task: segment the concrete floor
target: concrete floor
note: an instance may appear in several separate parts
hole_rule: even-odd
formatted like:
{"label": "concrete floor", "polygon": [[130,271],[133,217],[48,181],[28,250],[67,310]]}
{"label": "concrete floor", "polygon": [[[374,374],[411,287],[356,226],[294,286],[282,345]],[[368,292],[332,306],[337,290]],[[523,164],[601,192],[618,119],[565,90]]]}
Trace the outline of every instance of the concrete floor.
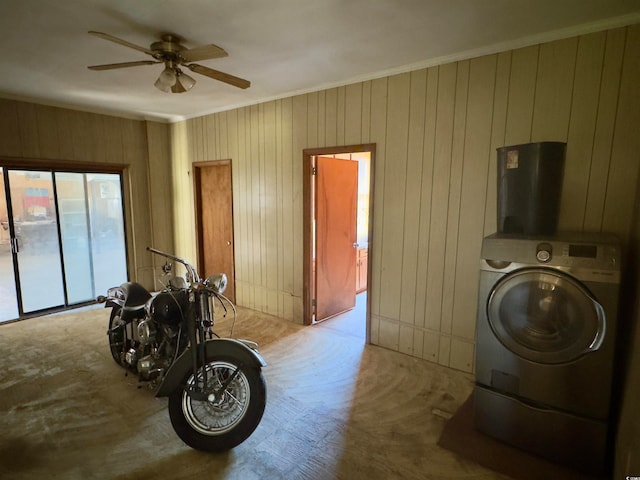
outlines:
{"label": "concrete floor", "polygon": [[[154,479],[158,478],[257,479],[465,479],[484,480],[506,478],[436,446],[447,413],[452,413],[465,401],[472,389],[472,376],[364,343],[364,320],[358,315],[337,317],[310,327],[302,327],[280,319],[241,308],[233,336],[257,341],[269,365],[264,369],[269,397],[261,425],[245,443],[224,454],[205,454],[186,447],[173,432],[164,399],[155,398],[151,390],[137,387],[136,381],[113,362],[108,349],[106,333],[109,310],[94,308],[0,325],[0,414],[3,422],[0,437],[0,479]],[[223,336],[229,333],[229,320],[219,321],[217,331]]]}

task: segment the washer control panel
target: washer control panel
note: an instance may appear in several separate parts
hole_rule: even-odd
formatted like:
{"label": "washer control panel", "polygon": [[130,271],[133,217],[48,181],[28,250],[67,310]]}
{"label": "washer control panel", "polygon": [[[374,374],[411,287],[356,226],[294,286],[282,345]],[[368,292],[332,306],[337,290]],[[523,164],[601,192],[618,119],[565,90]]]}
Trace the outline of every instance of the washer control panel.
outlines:
{"label": "washer control panel", "polygon": [[546,263],[550,261],[552,257],[552,252],[553,246],[549,243],[541,243],[537,245],[536,252],[536,257],[538,261],[542,263]]}

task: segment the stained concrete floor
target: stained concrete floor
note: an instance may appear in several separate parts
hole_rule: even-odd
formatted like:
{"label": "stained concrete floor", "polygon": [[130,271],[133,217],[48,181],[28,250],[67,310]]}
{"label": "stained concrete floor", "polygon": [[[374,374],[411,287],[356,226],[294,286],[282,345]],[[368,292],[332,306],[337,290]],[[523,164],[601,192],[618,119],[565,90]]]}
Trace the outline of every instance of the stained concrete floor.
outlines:
{"label": "stained concrete floor", "polygon": [[[472,389],[472,376],[364,343],[364,325],[354,316],[339,317],[307,328],[277,318],[240,308],[234,336],[256,340],[269,365],[264,369],[268,391],[268,401],[263,420],[251,437],[233,450],[219,455],[197,452],[184,445],[173,432],[164,399],[155,398],[152,391],[138,387],[137,382],[112,361],[107,345],[106,330],[109,310],[95,308],[0,325],[0,479],[188,479],[386,479],[464,479],[485,480],[506,478],[436,446],[448,412],[452,413],[465,401]],[[220,334],[229,334],[229,319],[217,323]]]}

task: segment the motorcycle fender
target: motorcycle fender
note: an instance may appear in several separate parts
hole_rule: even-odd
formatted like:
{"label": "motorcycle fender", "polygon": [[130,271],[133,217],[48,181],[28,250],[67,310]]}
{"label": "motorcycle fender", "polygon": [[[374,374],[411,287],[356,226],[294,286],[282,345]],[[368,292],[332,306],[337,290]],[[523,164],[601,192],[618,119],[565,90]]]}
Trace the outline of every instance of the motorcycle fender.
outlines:
{"label": "motorcycle fender", "polygon": [[[251,348],[241,340],[231,339],[213,339],[206,342],[206,351],[207,357],[215,355],[229,356],[237,358],[246,364],[259,368],[261,368],[267,365],[262,356],[255,350]],[[156,393],[156,396],[160,397],[169,395],[178,387],[185,377],[192,369],[192,363],[191,348],[188,348],[170,367]]]}

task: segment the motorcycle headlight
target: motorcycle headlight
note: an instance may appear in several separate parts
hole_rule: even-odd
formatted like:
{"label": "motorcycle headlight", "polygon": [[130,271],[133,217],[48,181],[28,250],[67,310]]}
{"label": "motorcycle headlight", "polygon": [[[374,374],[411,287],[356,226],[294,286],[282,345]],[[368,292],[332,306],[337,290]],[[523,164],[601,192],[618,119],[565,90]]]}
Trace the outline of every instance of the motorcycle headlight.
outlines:
{"label": "motorcycle headlight", "polygon": [[205,281],[205,285],[213,290],[217,293],[222,294],[226,288],[228,281],[227,277],[225,273],[218,273],[220,274],[215,274],[208,277]]}

